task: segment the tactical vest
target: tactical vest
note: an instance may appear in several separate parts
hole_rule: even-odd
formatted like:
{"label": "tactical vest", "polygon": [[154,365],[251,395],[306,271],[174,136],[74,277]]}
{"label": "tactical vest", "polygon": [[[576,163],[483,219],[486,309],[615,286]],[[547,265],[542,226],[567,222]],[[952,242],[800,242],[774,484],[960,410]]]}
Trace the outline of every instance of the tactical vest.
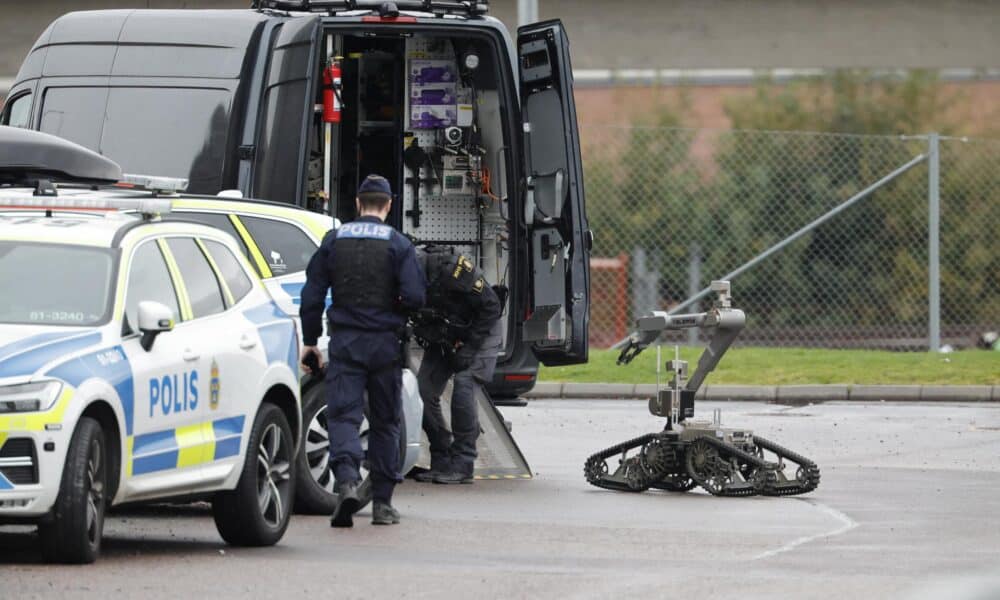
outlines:
{"label": "tactical vest", "polygon": [[426,306],[438,309],[445,313],[464,319],[469,318],[471,312],[470,307],[462,305],[461,300],[466,299],[469,292],[482,293],[486,281],[469,257],[453,253],[452,248],[431,246],[427,250],[427,262],[426,273],[428,282]]}
{"label": "tactical vest", "polygon": [[360,221],[341,225],[336,234],[336,239],[333,245],[332,284],[334,304],[340,307],[361,307],[388,310],[393,310],[397,294],[396,284],[390,258],[391,240],[393,230],[389,225]]}

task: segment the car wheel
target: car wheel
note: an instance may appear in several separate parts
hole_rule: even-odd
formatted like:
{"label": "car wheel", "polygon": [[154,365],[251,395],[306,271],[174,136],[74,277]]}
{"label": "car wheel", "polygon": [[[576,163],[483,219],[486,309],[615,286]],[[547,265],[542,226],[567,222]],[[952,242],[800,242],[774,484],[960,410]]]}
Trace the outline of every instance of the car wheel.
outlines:
{"label": "car wheel", "polygon": [[100,424],[90,417],[82,417],[79,422],[71,440],[61,480],[60,491],[53,509],[52,521],[39,525],[42,553],[46,561],[68,563],[93,563],[99,554],[105,513],[108,468],[105,436]]}
{"label": "car wheel", "polygon": [[241,546],[268,546],[277,543],[283,536],[288,524],[295,493],[295,469],[293,453],[295,442],[285,415],[276,405],[263,403],[255,420],[248,443],[242,473],[235,490],[217,493],[212,502],[214,519],[220,535],[229,544]]}
{"label": "car wheel", "polygon": [[[318,383],[307,390],[303,396],[303,412],[304,434],[297,459],[299,476],[297,480],[295,511],[305,514],[328,515],[332,513],[337,498],[333,491],[335,480],[329,466],[330,441],[326,416],[327,412],[326,390],[325,383]],[[361,471],[362,483],[358,491],[362,509],[371,499],[371,481],[366,462],[362,462]],[[369,434],[369,427],[366,407],[365,412],[366,416],[361,424],[359,434],[363,451],[367,453]],[[400,437],[400,462],[405,461],[406,440],[405,417],[401,420]]]}

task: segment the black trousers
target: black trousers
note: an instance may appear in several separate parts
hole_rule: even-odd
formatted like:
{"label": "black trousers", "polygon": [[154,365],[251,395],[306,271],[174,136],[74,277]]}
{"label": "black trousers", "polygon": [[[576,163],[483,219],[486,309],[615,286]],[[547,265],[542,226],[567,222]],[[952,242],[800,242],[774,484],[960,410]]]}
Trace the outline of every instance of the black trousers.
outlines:
{"label": "black trousers", "polygon": [[[424,404],[422,425],[430,443],[431,469],[441,471],[456,471],[471,475],[477,455],[476,443],[480,432],[476,399],[477,388],[492,379],[496,364],[501,341],[501,326],[499,321],[482,347],[477,351],[469,368],[456,373],[452,369],[443,351],[434,345],[426,350],[417,375],[420,394]],[[450,416],[451,426],[450,431],[444,417],[441,405],[441,396],[450,377],[454,377]]]}
{"label": "black trousers", "polygon": [[331,334],[329,349],[329,363],[326,374],[327,409],[331,466],[336,482],[360,481],[360,465],[366,457],[359,434],[359,429],[364,417],[364,399],[367,391],[369,410],[369,432],[367,459],[371,473],[373,498],[381,502],[390,502],[395,483],[402,481],[400,470],[400,423],[402,418],[401,387],[402,372],[399,360],[399,340],[394,332],[376,332],[346,329],[338,329]]}

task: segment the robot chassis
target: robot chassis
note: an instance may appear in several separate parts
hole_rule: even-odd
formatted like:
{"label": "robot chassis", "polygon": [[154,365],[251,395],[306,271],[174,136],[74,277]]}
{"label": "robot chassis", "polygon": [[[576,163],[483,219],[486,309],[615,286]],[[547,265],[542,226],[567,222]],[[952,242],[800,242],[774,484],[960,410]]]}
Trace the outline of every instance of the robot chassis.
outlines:
{"label": "robot chassis", "polygon": [[[661,390],[649,401],[649,410],[654,416],[667,417],[665,429],[620,443],[597,453],[587,459],[583,470],[588,482],[598,487],[619,491],[640,492],[651,488],[675,492],[685,492],[699,486],[715,496],[789,495],[804,494],[816,489],[820,480],[820,470],[814,462],[748,430],[722,427],[717,410],[712,422],[694,420],[694,399],[697,391],[744,327],[746,319],[744,312],[731,306],[729,281],[714,281],[711,288],[719,297],[709,312],[672,315],[660,311],[641,317],[617,361],[619,365],[629,363],[665,331],[698,328],[709,332],[711,337],[692,377],[688,380],[688,363],[676,358],[666,363],[667,370],[674,372],[668,388]],[[611,473],[607,460],[619,456],[618,467]]]}

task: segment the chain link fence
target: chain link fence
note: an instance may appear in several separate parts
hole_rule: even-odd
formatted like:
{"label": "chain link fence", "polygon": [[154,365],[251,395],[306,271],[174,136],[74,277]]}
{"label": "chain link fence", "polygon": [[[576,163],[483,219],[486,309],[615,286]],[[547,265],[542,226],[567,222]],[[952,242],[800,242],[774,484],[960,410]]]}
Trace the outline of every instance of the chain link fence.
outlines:
{"label": "chain link fence", "polygon": [[[623,337],[635,316],[650,310],[704,311],[712,304],[709,295],[684,305],[714,279],[732,275],[734,304],[748,312],[748,325],[739,342],[749,345],[917,350],[935,346],[935,327],[942,343],[960,347],[973,344],[980,332],[1000,326],[1000,141],[940,138],[938,158],[933,151],[935,136],[882,136],[585,125],[581,127],[589,218],[596,237],[593,254],[591,344],[606,348]],[[932,310],[932,176],[928,169],[936,160],[939,167],[939,310]],[[679,333],[673,340],[695,342],[691,336]]]}

